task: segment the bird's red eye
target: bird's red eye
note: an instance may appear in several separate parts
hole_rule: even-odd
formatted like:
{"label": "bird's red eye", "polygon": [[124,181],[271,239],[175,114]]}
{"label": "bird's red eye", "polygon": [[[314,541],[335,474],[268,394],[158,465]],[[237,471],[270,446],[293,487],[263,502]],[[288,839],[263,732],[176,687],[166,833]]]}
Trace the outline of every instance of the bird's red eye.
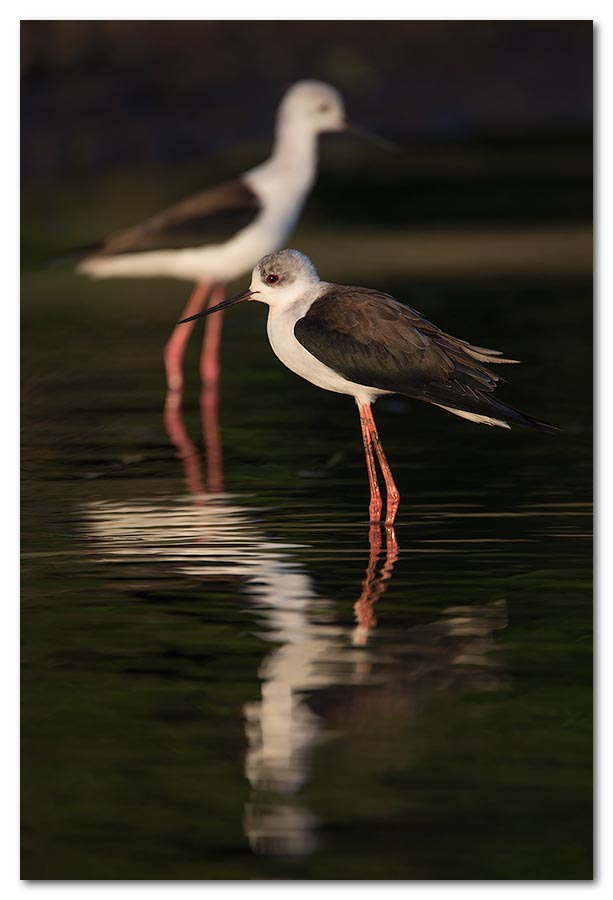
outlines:
{"label": "bird's red eye", "polygon": [[269,285],[273,285],[279,282],[279,276],[275,274],[269,274],[266,279],[266,280]]}

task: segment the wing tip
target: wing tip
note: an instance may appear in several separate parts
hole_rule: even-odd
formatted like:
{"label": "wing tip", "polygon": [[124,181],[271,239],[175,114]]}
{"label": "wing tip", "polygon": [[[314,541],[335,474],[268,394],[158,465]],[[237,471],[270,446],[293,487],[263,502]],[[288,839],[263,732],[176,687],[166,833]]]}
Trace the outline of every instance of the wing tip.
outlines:
{"label": "wing tip", "polygon": [[530,426],[544,433],[555,434],[561,433],[564,430],[558,426],[553,425],[547,422],[542,421],[534,419],[530,417],[525,417],[528,419]]}

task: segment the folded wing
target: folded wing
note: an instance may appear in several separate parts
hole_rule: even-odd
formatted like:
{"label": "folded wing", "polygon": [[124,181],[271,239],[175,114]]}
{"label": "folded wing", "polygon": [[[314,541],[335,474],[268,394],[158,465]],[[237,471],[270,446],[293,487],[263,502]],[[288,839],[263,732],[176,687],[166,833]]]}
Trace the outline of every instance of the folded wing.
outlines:
{"label": "folded wing", "polygon": [[242,179],[237,179],[190,197],[134,227],[110,237],[97,248],[95,255],[101,257],[123,254],[187,248],[222,243],[252,223],[261,211],[261,205],[257,196]]}
{"label": "folded wing", "polygon": [[475,346],[445,333],[414,310],[401,304],[389,295],[370,289],[331,285],[328,291],[312,304],[307,314],[297,322],[294,329],[297,340],[316,358],[349,380],[362,385],[401,394],[446,408],[452,412],[492,424],[516,423],[541,428],[550,427],[499,402],[492,396],[500,378],[486,366],[497,363],[514,363],[518,361],[505,358],[497,351]]}

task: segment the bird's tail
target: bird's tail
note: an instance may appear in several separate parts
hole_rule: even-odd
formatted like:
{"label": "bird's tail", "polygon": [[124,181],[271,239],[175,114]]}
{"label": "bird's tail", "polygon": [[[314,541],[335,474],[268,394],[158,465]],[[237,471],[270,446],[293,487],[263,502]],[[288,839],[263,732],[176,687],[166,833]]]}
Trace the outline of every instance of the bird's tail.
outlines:
{"label": "bird's tail", "polygon": [[481,397],[473,402],[458,404],[458,406],[439,403],[437,405],[449,412],[477,423],[500,427],[509,428],[513,425],[518,425],[549,433],[556,433],[560,431],[558,427],[532,417],[489,397]]}

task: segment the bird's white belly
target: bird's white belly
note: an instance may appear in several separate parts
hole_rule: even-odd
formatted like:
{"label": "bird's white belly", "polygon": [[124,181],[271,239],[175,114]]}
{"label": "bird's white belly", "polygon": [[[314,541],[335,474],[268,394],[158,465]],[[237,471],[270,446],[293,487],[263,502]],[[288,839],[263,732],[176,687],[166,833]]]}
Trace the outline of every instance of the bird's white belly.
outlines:
{"label": "bird's white belly", "polygon": [[294,334],[295,323],[303,316],[306,308],[292,304],[290,308],[280,309],[270,308],[267,325],[267,332],[272,349],[283,364],[296,374],[315,385],[329,391],[353,396],[358,404],[372,403],[376,398],[388,392],[372,387],[356,384],[349,381],[319,360],[303,347]]}

